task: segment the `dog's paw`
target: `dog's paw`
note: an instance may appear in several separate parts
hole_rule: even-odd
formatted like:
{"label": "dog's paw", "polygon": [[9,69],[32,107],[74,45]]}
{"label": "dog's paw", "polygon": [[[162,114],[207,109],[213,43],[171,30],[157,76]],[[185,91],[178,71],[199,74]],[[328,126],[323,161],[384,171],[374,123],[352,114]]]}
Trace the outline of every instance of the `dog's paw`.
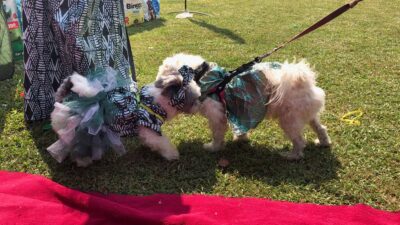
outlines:
{"label": "dog's paw", "polygon": [[248,133],[244,133],[246,134],[238,135],[234,135],[233,137],[233,141],[238,142],[248,142],[250,141]]}
{"label": "dog's paw", "polygon": [[207,143],[203,145],[203,148],[208,151],[213,152],[219,151],[222,148],[223,144],[217,144],[213,142],[209,142],[211,143]]}
{"label": "dog's paw", "polygon": [[80,167],[87,167],[93,163],[93,160],[89,157],[86,157],[82,158],[77,158],[73,161],[75,161],[77,166]]}
{"label": "dog's paw", "polygon": [[168,161],[177,160],[179,159],[179,152],[176,150],[167,150],[169,151],[165,151],[161,152],[161,154],[164,158],[168,160]]}
{"label": "dog's paw", "polygon": [[292,152],[286,152],[280,153],[281,156],[288,160],[293,161],[299,160],[303,158],[304,157],[304,153],[300,152],[299,154],[299,152],[295,152],[291,151]]}
{"label": "dog's paw", "polygon": [[314,142],[315,145],[319,147],[325,148],[329,148],[331,146],[331,142],[330,140],[326,140],[321,142],[319,139],[315,139]]}

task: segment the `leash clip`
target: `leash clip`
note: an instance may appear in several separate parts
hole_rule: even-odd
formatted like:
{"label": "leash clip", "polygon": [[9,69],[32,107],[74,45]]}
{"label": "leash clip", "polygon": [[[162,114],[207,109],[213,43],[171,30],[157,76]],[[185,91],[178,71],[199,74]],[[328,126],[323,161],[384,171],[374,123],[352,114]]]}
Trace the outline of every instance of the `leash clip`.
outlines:
{"label": "leash clip", "polygon": [[349,3],[349,7],[351,8],[355,7],[358,3],[362,1],[363,0],[355,0]]}

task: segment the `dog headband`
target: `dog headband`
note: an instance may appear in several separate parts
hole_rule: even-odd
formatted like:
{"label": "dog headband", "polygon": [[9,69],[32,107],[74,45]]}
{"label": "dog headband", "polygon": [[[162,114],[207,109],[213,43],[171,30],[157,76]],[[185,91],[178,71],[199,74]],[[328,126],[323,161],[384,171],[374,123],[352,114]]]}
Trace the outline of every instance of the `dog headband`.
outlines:
{"label": "dog headband", "polygon": [[175,107],[179,110],[182,110],[184,106],[186,95],[185,91],[186,91],[188,85],[193,79],[195,75],[195,74],[194,70],[190,67],[185,65],[186,66],[183,66],[178,70],[181,75],[182,75],[183,79],[181,88],[179,89],[175,95],[173,95],[173,96],[170,103],[171,103],[171,106]]}

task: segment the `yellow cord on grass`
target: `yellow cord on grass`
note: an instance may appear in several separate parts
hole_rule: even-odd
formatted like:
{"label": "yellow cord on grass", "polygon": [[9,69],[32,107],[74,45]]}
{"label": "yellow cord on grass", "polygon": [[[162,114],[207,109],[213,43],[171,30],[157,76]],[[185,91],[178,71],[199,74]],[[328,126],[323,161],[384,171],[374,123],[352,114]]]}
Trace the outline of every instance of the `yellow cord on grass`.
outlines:
{"label": "yellow cord on grass", "polygon": [[360,119],[364,113],[363,112],[361,109],[360,109],[353,111],[349,112],[342,116],[340,120],[350,125],[354,125],[357,126],[361,125]]}

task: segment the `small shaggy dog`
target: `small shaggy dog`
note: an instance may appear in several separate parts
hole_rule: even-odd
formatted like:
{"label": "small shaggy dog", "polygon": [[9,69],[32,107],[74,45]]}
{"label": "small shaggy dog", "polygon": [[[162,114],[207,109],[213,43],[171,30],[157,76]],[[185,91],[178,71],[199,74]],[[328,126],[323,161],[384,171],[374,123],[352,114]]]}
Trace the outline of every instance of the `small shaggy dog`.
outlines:
{"label": "small shaggy dog", "polygon": [[319,138],[315,142],[324,147],[330,146],[331,142],[325,126],[320,123],[319,114],[323,109],[325,100],[325,94],[323,90],[316,86],[315,73],[304,60],[297,63],[257,63],[248,71],[234,78],[226,87],[222,95],[207,95],[209,89],[222,80],[225,72],[214,63],[209,63],[199,56],[189,55],[181,53],[165,59],[158,72],[157,79],[166,79],[171,76],[175,77],[179,75],[178,69],[183,65],[187,65],[195,69],[196,73],[195,79],[202,90],[202,101],[199,112],[208,119],[209,126],[212,131],[212,142],[204,145],[205,149],[212,151],[220,150],[224,145],[224,136],[227,130],[228,120],[232,126],[234,134],[234,140],[248,140],[248,130],[254,128],[265,117],[278,120],[281,128],[293,144],[293,150],[282,155],[293,161],[303,157],[303,150],[306,144],[302,134],[304,128],[308,123]]}
{"label": "small shaggy dog", "polygon": [[68,156],[80,166],[87,166],[94,160],[99,160],[109,147],[121,155],[126,151],[119,137],[130,135],[138,136],[141,141],[152,150],[158,152],[168,160],[179,159],[179,153],[169,139],[161,133],[161,126],[164,122],[173,119],[178,113],[188,113],[192,114],[198,110],[199,103],[200,89],[193,80],[194,72],[190,67],[177,68],[177,76],[160,77],[154,82],[143,87],[139,94],[134,88],[124,85],[120,85],[117,72],[110,68],[103,71],[92,73],[85,77],[76,73],[65,80],[56,93],[56,99],[55,108],[51,115],[53,129],[58,134],[59,140],[47,149],[58,162],[62,162]]}

